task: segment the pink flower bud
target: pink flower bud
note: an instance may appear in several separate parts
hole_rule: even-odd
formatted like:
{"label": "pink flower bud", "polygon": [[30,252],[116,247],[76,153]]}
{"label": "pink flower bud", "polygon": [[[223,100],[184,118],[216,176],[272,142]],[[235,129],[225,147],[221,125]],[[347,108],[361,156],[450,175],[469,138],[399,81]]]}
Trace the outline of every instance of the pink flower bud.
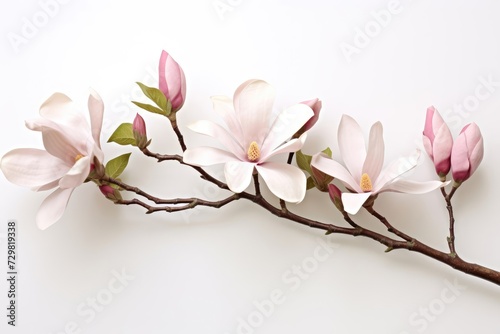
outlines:
{"label": "pink flower bud", "polygon": [[136,114],[136,116],[133,122],[133,131],[134,137],[136,141],[136,145],[140,148],[146,147],[145,146],[147,142],[146,126],[143,118],[138,114]]}
{"label": "pink flower bud", "polygon": [[106,198],[115,202],[122,199],[121,195],[119,191],[120,190],[115,189],[109,185],[100,185],[99,188],[101,192]]}
{"label": "pink flower bud", "polygon": [[333,184],[329,184],[328,186],[328,190],[330,198],[339,211],[343,212],[345,210],[344,209],[341,197],[342,197],[342,193],[340,189]]}
{"label": "pink flower bud", "polygon": [[448,173],[451,167],[450,159],[453,143],[453,139],[449,128],[442,118],[438,111],[432,106],[427,109],[425,125],[423,133],[423,143],[426,151],[434,163],[437,174],[441,177],[445,177]]}
{"label": "pink flower bud", "polygon": [[484,154],[483,138],[479,128],[475,123],[470,123],[463,128],[460,133],[453,146],[451,157],[451,165],[453,178],[455,182],[460,183],[468,179],[475,171],[481,162]]}
{"label": "pink flower bud", "polygon": [[184,73],[182,69],[178,64],[164,49],[161,54],[159,65],[159,88],[171,103],[173,112],[178,111],[184,104],[186,93],[186,82]]}
{"label": "pink flower bud", "polygon": [[317,98],[314,99],[305,101],[299,103],[309,106],[313,111],[314,115],[294,134],[293,138],[297,138],[305,132],[311,129],[315,124],[318,121],[320,112],[322,107],[322,102]]}

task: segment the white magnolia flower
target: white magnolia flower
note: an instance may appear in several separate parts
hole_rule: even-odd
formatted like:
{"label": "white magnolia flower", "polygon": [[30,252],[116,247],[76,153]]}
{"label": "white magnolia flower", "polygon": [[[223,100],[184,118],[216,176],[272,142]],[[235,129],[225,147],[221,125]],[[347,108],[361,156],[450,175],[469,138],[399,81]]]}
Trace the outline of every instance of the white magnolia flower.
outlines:
{"label": "white magnolia flower", "polygon": [[384,155],[383,126],[379,121],[371,127],[369,138],[368,148],[366,149],[364,136],[358,123],[351,116],[343,115],[338,130],[338,138],[339,150],[346,167],[335,161],[320,154],[316,154],[312,160],[312,165],[321,171],[341,181],[350,192],[342,193],[341,197],[345,212],[356,214],[369,197],[387,191],[416,194],[420,194],[429,192],[447,184],[439,181],[419,182],[403,180],[400,176],[414,168],[417,164],[420,152],[415,157],[403,158],[397,160],[383,169]]}
{"label": "white magnolia flower", "polygon": [[251,184],[252,174],[255,168],[273,194],[286,201],[297,203],[304,199],[306,188],[306,179],[304,173],[297,167],[284,163],[268,161],[272,156],[282,153],[294,152],[302,148],[306,137],[306,133],[296,139],[289,140],[313,115],[312,109],[304,104],[297,104],[284,110],[274,118],[272,114],[272,107],[274,100],[274,89],[267,83],[261,80],[249,80],[240,85],[236,91],[233,100],[227,97],[221,96],[212,97],[214,109],[222,118],[226,124],[227,129],[215,123],[205,120],[199,121],[190,126],[193,131],[216,138],[224,145],[225,150],[212,147],[201,147],[185,150],[184,155],[184,162],[198,166],[206,166],[224,163],[225,178],[229,188],[234,192],[238,193],[243,191]]}
{"label": "white magnolia flower", "polygon": [[45,229],[61,218],[74,189],[83,183],[88,176],[95,156],[101,163],[103,159],[103,154],[100,148],[99,137],[101,132],[103,112],[104,107],[101,99],[97,93],[91,92],[88,102],[91,123],[90,127],[85,117],[80,112],[76,111],[70,98],[63,94],[56,93],[43,103],[40,109],[40,119],[26,121],[26,125],[29,129],[41,132],[45,149],[23,148],[15,149],[5,154],[0,161],[0,168],[8,180],[17,185],[29,187],[36,191],[46,190],[56,188],[42,203],[37,213],[36,220],[37,226],[41,229]]}

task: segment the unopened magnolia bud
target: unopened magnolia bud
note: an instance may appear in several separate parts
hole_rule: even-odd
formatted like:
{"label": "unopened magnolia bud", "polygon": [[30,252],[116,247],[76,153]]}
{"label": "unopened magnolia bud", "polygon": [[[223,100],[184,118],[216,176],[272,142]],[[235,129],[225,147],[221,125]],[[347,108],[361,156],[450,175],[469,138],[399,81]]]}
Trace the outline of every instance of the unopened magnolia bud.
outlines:
{"label": "unopened magnolia bud", "polygon": [[344,209],[341,197],[342,197],[342,193],[338,187],[337,187],[333,184],[329,184],[328,186],[328,190],[330,198],[339,211],[344,212]]}
{"label": "unopened magnolia bud", "polygon": [[311,164],[312,177],[316,188],[323,192],[328,192],[329,190],[329,185],[330,183],[333,179],[334,178],[322,172],[313,166]]}
{"label": "unopened magnolia bud", "polygon": [[136,141],[136,145],[140,148],[143,148],[147,146],[147,139],[146,126],[143,118],[138,114],[136,114],[136,116],[133,122],[133,134]]}
{"label": "unopened magnolia bud", "polygon": [[107,198],[115,202],[122,199],[120,192],[112,187],[108,185],[100,185],[99,188],[102,194]]}
{"label": "unopened magnolia bud", "polygon": [[166,51],[162,51],[159,63],[159,88],[165,96],[170,101],[172,108],[172,112],[177,112],[184,104],[186,93],[186,81],[184,73],[180,66]]}

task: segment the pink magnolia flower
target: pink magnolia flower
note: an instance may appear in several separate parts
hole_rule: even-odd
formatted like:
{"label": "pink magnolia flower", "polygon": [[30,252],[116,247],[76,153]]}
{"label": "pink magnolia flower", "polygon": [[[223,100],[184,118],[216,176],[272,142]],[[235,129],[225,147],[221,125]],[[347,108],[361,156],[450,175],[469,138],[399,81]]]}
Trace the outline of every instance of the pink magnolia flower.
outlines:
{"label": "pink magnolia flower", "polygon": [[179,65],[167,52],[163,50],[159,62],[159,88],[165,96],[171,103],[173,112],[178,111],[183,106],[186,95],[186,82],[184,73],[182,69]]}
{"label": "pink magnolia flower", "polygon": [[426,151],[434,163],[437,174],[441,177],[445,177],[449,172],[451,164],[450,159],[453,143],[453,139],[449,128],[442,118],[438,111],[432,106],[427,109],[425,125],[423,133],[423,143]]}
{"label": "pink magnolia flower", "polygon": [[400,179],[400,176],[412,169],[417,165],[419,153],[415,158],[402,158],[392,163],[383,170],[384,156],[383,128],[381,122],[376,122],[371,128],[369,139],[368,148],[366,148],[363,133],[358,123],[351,116],[343,115],[338,130],[338,141],[340,153],[345,163],[346,167],[335,161],[320,154],[316,154],[313,158],[311,164],[319,170],[341,181],[350,192],[342,193],[341,198],[345,211],[351,214],[356,214],[369,197],[388,191],[416,194],[426,193],[447,184],[439,181],[419,182],[409,181]]}
{"label": "pink magnolia flower", "polygon": [[306,189],[306,179],[304,173],[297,167],[284,163],[270,161],[271,157],[281,153],[294,152],[302,147],[306,138],[306,133],[296,139],[286,141],[314,115],[310,107],[304,104],[297,104],[284,110],[276,116],[272,116],[272,107],[274,100],[274,89],[267,83],[261,80],[249,80],[240,85],[235,92],[233,100],[223,96],[212,97],[214,109],[223,119],[227,126],[227,129],[215,123],[205,120],[199,121],[190,126],[193,131],[216,138],[225,146],[225,150],[211,147],[201,147],[185,150],[184,155],[184,162],[192,165],[205,166],[224,163],[225,177],[229,188],[234,192],[238,193],[243,191],[250,185],[254,168],[258,172],[273,194],[282,199],[289,202],[299,202],[304,198]]}
{"label": "pink magnolia flower", "polygon": [[475,123],[470,123],[463,128],[460,133],[453,146],[451,154],[451,165],[453,178],[456,182],[460,183],[468,179],[475,171],[477,169],[483,158],[484,150],[483,138],[479,128]]}
{"label": "pink magnolia flower", "polygon": [[17,185],[29,187],[36,191],[46,190],[56,188],[42,203],[36,215],[37,226],[41,229],[45,229],[61,218],[73,190],[84,182],[88,175],[95,156],[101,163],[103,159],[103,154],[100,148],[99,138],[102,126],[103,104],[98,94],[92,91],[89,97],[88,103],[91,125],[89,126],[85,117],[74,109],[72,101],[64,94],[56,93],[43,103],[40,109],[41,118],[25,122],[26,126],[32,130],[41,132],[45,150],[30,148],[15,149],[5,154],[0,161],[0,168],[8,180]]}

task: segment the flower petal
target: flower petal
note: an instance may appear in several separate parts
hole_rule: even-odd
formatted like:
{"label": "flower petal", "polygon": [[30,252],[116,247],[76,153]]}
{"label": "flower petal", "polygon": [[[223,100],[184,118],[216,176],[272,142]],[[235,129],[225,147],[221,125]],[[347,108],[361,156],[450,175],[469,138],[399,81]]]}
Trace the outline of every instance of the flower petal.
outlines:
{"label": "flower petal", "polygon": [[244,149],[236,142],[235,138],[228,133],[228,131],[221,126],[213,122],[206,120],[200,120],[188,126],[192,131],[215,138],[222,144],[230,151],[241,160],[246,160],[246,153]]}
{"label": "flower petal", "polygon": [[100,148],[100,137],[102,126],[104,109],[104,105],[102,100],[98,93],[91,89],[88,101],[88,107],[90,116],[91,130],[92,136],[98,147]]}
{"label": "flower petal", "polygon": [[79,159],[68,172],[59,182],[59,188],[74,188],[82,184],[88,176],[90,171],[90,157],[86,156]]}
{"label": "flower petal", "polygon": [[55,129],[49,128],[44,128],[42,132],[42,137],[44,146],[48,153],[64,161],[67,165],[71,166],[75,163],[75,159],[78,155],[86,153],[81,147],[77,148],[79,146],[80,146],[78,142],[74,142],[63,133]]}
{"label": "flower petal", "polygon": [[276,117],[262,145],[261,151],[264,156],[282,144],[296,133],[314,114],[311,108],[304,104],[297,104],[285,109]]}
{"label": "flower petal", "polygon": [[64,94],[60,93],[55,93],[47,99],[40,108],[40,114],[41,116],[58,124],[68,126],[71,128],[77,129],[84,124],[88,127],[87,121],[83,115],[75,110],[72,100]]}
{"label": "flower petal", "polygon": [[366,147],[362,130],[358,123],[351,117],[347,115],[343,115],[338,130],[338,141],[340,153],[345,164],[355,180],[360,180],[361,178],[363,165],[366,158]]}
{"label": "flower petal", "polygon": [[256,166],[257,171],[261,175],[271,192],[279,198],[292,203],[298,203],[302,201],[306,192],[306,178],[303,172],[298,168],[289,164],[274,162],[268,162]]}
{"label": "flower petal", "polygon": [[0,167],[6,178],[11,182],[17,185],[38,189],[59,179],[66,174],[70,168],[62,161],[43,150],[35,149],[22,148],[10,151],[3,156],[0,162]]}
{"label": "flower petal", "polygon": [[369,177],[376,180],[380,174],[383,166],[384,160],[384,151],[383,128],[381,122],[376,122],[371,128],[369,137],[369,141],[367,153],[365,161],[363,166],[362,173],[367,173]]}
{"label": "flower petal", "polygon": [[388,191],[401,193],[416,194],[423,194],[445,186],[451,182],[449,181],[445,182],[437,181],[417,182],[415,181],[403,180],[397,180],[389,184],[385,187],[384,187],[378,192],[384,192]]}
{"label": "flower petal", "polygon": [[224,171],[227,184],[232,192],[239,193],[245,190],[249,185],[251,181],[254,168],[255,164],[250,162],[242,161],[230,161],[225,164]]}
{"label": "flower petal", "polygon": [[262,155],[260,159],[260,161],[265,161],[271,157],[278,154],[284,153],[295,152],[301,149],[303,146],[307,137],[307,133],[303,133],[299,138],[293,139],[280,146],[266,155]]}
{"label": "flower petal", "polygon": [[255,80],[249,80],[240,85],[235,92],[233,100],[235,112],[241,126],[243,135],[242,147],[249,147],[251,142],[255,141],[261,145],[269,130],[269,122],[272,110],[275,94],[274,88],[265,81]]}
{"label": "flower petal", "polygon": [[334,160],[326,157],[319,153],[314,155],[311,161],[311,165],[326,174],[338,179],[351,189],[356,192],[362,193],[363,191],[358,183],[349,172],[346,168]]}
{"label": "flower petal", "polygon": [[222,118],[224,122],[228,127],[229,131],[238,142],[242,146],[246,144],[244,141],[243,134],[239,121],[237,118],[234,110],[233,101],[229,98],[225,96],[212,96],[211,99],[213,104],[213,108],[216,113]]}
{"label": "flower petal", "polygon": [[409,171],[417,166],[421,151],[417,149],[414,154],[408,157],[398,159],[392,162],[389,166],[384,169],[376,180],[373,186],[373,192],[376,193],[380,191],[384,187],[388,184],[392,182],[405,173]]}
{"label": "flower petal", "polygon": [[190,165],[199,166],[208,166],[217,164],[224,163],[231,161],[240,161],[233,154],[224,150],[212,147],[196,147],[198,148],[188,149],[184,152],[183,158],[183,162]]}
{"label": "flower petal", "polygon": [[58,188],[47,197],[45,199],[40,206],[36,216],[36,223],[38,227],[42,230],[44,230],[53,224],[61,218],[64,212],[70,197],[74,189],[75,188],[62,189]]}
{"label": "flower petal", "polygon": [[367,192],[365,193],[342,193],[341,198],[344,209],[347,213],[352,214],[356,214],[372,193],[371,192]]}

